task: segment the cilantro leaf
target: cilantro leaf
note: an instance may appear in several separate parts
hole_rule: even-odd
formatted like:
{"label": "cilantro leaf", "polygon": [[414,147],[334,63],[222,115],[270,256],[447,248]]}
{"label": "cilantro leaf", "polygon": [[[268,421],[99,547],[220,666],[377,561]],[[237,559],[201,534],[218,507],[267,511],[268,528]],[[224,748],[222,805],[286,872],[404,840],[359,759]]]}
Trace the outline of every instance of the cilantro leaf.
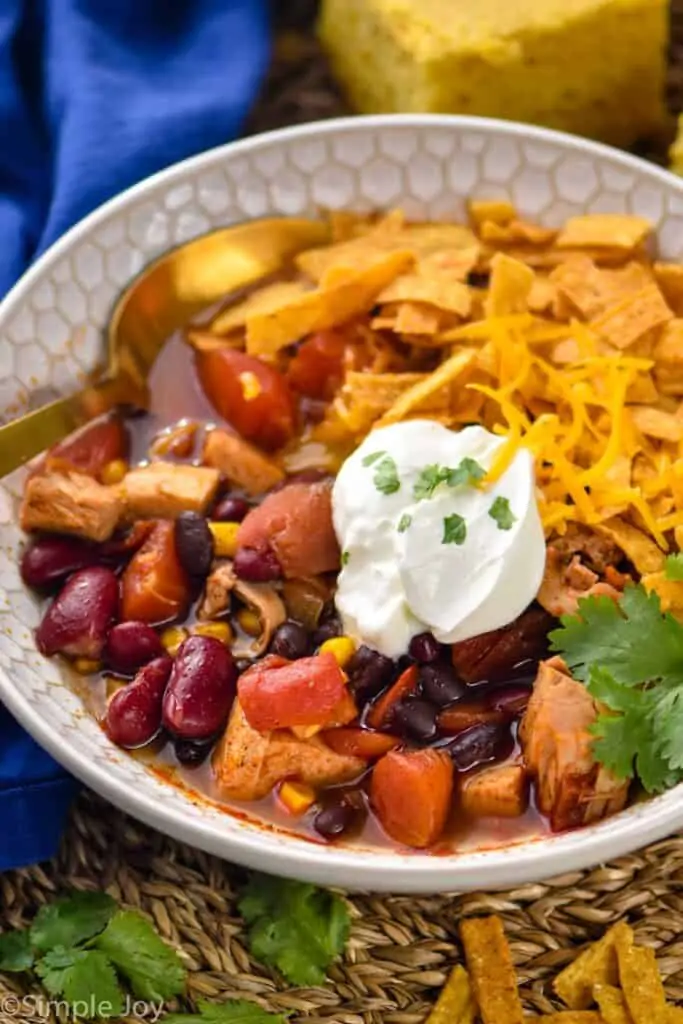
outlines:
{"label": "cilantro leaf", "polygon": [[488,514],[497,524],[500,530],[510,530],[517,518],[511,511],[510,506],[509,499],[502,496],[497,496],[490,507]]}
{"label": "cilantro leaf", "polygon": [[448,486],[453,487],[473,482],[477,482],[484,478],[486,471],[477,461],[469,457],[465,457],[461,461],[456,469],[448,469],[447,474],[445,478]]}
{"label": "cilantro leaf", "polygon": [[413,497],[418,501],[431,498],[436,489],[445,479],[444,473],[445,467],[441,467],[437,464],[431,464],[423,468],[420,472],[413,486]]}
{"label": "cilantro leaf", "polygon": [[8,972],[21,972],[31,968],[34,961],[34,956],[31,946],[29,932],[25,930],[16,930],[0,934],[0,971]]}
{"label": "cilantro leaf", "polygon": [[397,527],[398,533],[404,533],[409,527],[412,521],[412,516],[408,513],[404,513],[401,517],[398,523]]}
{"label": "cilantro leaf", "polygon": [[674,686],[683,682],[683,629],[671,615],[662,613],[658,596],[653,592],[648,594],[642,586],[628,585],[618,605],[606,595],[579,600],[578,615],[561,617],[561,627],[550,633],[551,650],[561,654],[577,678],[586,681],[592,664],[610,672],[618,684],[636,686],[645,682],[659,680],[666,686]]}
{"label": "cilantro leaf", "polygon": [[108,1017],[119,1016],[124,1010],[123,995],[112,965],[104,954],[96,950],[68,949],[59,945],[43,957],[36,965],[36,970],[48,992],[54,996],[61,996],[77,1010],[79,1017]]}
{"label": "cilantro leaf", "polygon": [[288,1014],[271,1014],[256,1004],[245,1000],[232,1000],[219,1004],[213,1004],[206,1001],[199,1001],[197,1014],[171,1014],[163,1017],[163,1024],[286,1024]]}
{"label": "cilantro leaf", "polygon": [[377,466],[373,479],[373,482],[377,490],[386,495],[392,494],[398,491],[401,487],[395,460],[389,456],[384,456]]}
{"label": "cilantro leaf", "polygon": [[464,518],[457,513],[453,513],[443,519],[443,531],[442,544],[447,544],[454,543],[457,545],[461,545],[465,542],[467,534],[467,528]]}
{"label": "cilantro leaf", "polygon": [[344,567],[349,564],[350,558],[350,553],[347,549],[341,553],[341,559],[340,559],[342,567]]}
{"label": "cilantro leaf", "polygon": [[58,946],[71,947],[93,937],[103,930],[117,908],[115,900],[105,892],[75,892],[68,897],[42,907],[36,916],[30,929],[30,943],[38,952],[46,952]]}
{"label": "cilantro leaf", "polygon": [[349,915],[346,906],[340,897],[309,884],[261,875],[252,875],[239,903],[239,909],[249,928],[249,942],[252,954],[264,963],[277,967],[289,982],[296,985],[319,985],[324,981],[327,967],[343,950],[349,934]]}
{"label": "cilantro leaf", "polygon": [[683,552],[679,552],[674,554],[670,554],[665,561],[665,579],[673,581],[683,581]]}
{"label": "cilantro leaf", "polygon": [[161,1002],[181,993],[185,990],[186,971],[180,958],[173,948],[164,943],[148,920],[135,911],[118,911],[112,918],[103,933],[96,938],[95,946],[109,958],[117,969],[127,980],[136,996],[151,1002]]}
{"label": "cilantro leaf", "polygon": [[387,453],[384,451],[377,451],[369,454],[362,459],[362,464],[364,467],[368,467],[372,465]]}

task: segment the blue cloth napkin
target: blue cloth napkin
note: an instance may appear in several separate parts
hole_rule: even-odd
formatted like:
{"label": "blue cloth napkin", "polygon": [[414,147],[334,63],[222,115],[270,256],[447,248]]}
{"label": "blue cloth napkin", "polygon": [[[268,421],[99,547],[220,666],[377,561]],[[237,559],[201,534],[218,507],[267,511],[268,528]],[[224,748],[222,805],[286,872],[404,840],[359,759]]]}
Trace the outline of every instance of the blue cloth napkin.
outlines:
{"label": "blue cloth napkin", "polygon": [[[0,0],[0,298],[29,264],[76,221],[122,189],[180,159],[230,140],[237,134],[254,99],[268,61],[269,45],[266,0]],[[0,871],[44,859],[55,853],[75,784],[0,708]]]}

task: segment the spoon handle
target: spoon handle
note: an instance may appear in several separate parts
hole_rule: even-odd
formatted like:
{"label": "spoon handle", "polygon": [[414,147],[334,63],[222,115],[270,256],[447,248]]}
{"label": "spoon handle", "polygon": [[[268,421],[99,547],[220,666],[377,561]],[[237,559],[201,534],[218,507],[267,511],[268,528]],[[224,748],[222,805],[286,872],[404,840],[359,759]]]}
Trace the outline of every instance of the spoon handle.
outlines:
{"label": "spoon handle", "polygon": [[62,439],[79,426],[119,404],[131,401],[131,385],[122,378],[106,379],[75,394],[56,400],[5,425],[0,428],[0,477],[5,476]]}

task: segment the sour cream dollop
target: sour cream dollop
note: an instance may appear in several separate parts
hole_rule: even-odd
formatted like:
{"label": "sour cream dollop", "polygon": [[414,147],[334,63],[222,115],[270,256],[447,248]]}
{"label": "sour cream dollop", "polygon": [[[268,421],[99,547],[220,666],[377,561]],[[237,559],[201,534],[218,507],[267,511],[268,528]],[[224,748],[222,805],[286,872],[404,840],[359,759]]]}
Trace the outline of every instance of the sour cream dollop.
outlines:
{"label": "sour cream dollop", "polygon": [[503,440],[477,425],[456,432],[430,420],[413,420],[373,431],[341,467],[333,489],[333,520],[343,559],[335,601],[347,634],[393,658],[405,653],[412,637],[428,630],[442,643],[454,643],[505,626],[523,612],[536,595],[541,582],[545,560],[544,536],[536,499],[533,461],[529,452],[521,448],[503,475],[489,487],[476,480],[491,467]]}

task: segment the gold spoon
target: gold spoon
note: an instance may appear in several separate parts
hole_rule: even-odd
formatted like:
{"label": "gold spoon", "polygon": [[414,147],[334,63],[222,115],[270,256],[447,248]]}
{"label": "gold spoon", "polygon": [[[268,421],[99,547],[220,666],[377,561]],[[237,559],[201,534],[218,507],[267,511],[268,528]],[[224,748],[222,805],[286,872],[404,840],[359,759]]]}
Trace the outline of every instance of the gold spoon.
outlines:
{"label": "gold spoon", "polygon": [[145,268],[131,283],[117,301],[106,330],[108,365],[100,380],[76,394],[55,401],[0,428],[0,478],[66,436],[77,427],[119,404],[128,403],[144,408],[148,405],[147,377],[161,348],[170,335],[216,301],[277,271],[298,251],[325,243],[328,239],[328,227],[322,222],[305,219],[280,218],[261,220],[222,229],[200,237],[165,254]]}

